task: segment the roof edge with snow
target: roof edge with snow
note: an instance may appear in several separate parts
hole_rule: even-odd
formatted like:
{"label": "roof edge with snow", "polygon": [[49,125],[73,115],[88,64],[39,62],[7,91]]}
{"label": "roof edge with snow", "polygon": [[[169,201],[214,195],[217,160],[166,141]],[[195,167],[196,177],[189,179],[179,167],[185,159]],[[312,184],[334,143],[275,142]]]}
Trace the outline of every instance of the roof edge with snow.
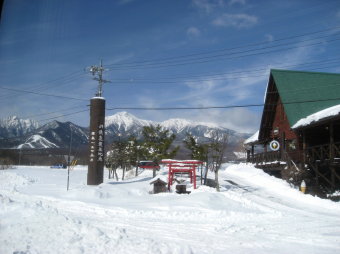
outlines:
{"label": "roof edge with snow", "polygon": [[253,144],[259,141],[259,130],[256,132],[250,137],[244,141],[244,145],[248,145]]}
{"label": "roof edge with snow", "polygon": [[292,127],[292,129],[296,129],[308,126],[315,123],[319,122],[328,118],[340,115],[340,104],[322,110],[310,115],[305,118],[303,118],[296,122]]}

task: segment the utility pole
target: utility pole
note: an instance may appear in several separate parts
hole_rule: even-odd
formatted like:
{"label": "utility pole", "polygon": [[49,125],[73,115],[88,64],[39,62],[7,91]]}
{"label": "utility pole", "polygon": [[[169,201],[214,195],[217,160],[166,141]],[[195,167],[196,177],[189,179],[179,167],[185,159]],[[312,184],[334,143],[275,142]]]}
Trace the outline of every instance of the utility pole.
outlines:
{"label": "utility pole", "polygon": [[88,164],[87,185],[98,185],[103,183],[104,165],[104,157],[105,153],[104,149],[105,125],[105,98],[102,97],[103,89],[103,84],[110,82],[103,79],[104,68],[101,59],[100,66],[92,66],[88,68],[89,72],[94,76],[94,80],[98,81],[98,89],[96,95],[91,99],[90,106],[90,128],[89,143]]}
{"label": "utility pole", "polygon": [[96,96],[98,97],[102,97],[103,84],[105,83],[109,83],[111,81],[105,80],[103,78],[103,71],[105,70],[102,63],[102,59],[100,62],[100,66],[93,66],[89,67],[89,72],[91,72],[93,76],[96,76],[93,79],[97,81],[98,81],[98,90]]}
{"label": "utility pole", "polygon": [[67,185],[67,192],[69,189],[69,180],[70,170],[71,156],[72,140],[72,134],[73,136],[71,125],[70,126],[70,132],[71,130],[70,139],[69,151],[67,163],[68,165],[68,170]]}

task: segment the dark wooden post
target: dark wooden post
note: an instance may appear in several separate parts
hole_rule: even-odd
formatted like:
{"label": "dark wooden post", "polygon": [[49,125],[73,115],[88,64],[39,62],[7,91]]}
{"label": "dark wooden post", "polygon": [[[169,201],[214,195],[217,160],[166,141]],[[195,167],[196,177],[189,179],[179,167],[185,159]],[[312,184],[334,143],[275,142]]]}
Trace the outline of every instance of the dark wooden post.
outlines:
{"label": "dark wooden post", "polygon": [[330,161],[332,160],[333,162],[334,156],[334,127],[333,120],[330,124],[329,129],[329,139],[330,141],[329,154],[330,152],[329,157]]}
{"label": "dark wooden post", "polygon": [[318,168],[318,164],[319,163],[315,162],[315,166],[316,180],[317,186],[319,186],[319,173],[320,175]]}
{"label": "dark wooden post", "polygon": [[104,125],[105,119],[105,99],[102,97],[95,97],[91,99],[90,110],[90,125],[89,148],[89,158],[87,180],[87,185],[98,185],[103,183],[104,156],[104,137],[105,129]]}
{"label": "dark wooden post", "polygon": [[246,162],[250,162],[250,153],[251,151],[247,149],[246,151],[247,155]]}
{"label": "dark wooden post", "polygon": [[285,156],[285,149],[286,151],[285,142],[285,132],[282,132],[281,140],[280,143],[281,143],[280,146],[280,156],[281,158],[279,159],[283,160],[285,158],[284,154]]}
{"label": "dark wooden post", "polygon": [[304,165],[306,164],[307,160],[307,149],[306,138],[306,134],[304,129],[302,132],[302,145],[303,161]]}
{"label": "dark wooden post", "polygon": [[254,162],[254,146],[252,143],[251,152],[251,162]]}

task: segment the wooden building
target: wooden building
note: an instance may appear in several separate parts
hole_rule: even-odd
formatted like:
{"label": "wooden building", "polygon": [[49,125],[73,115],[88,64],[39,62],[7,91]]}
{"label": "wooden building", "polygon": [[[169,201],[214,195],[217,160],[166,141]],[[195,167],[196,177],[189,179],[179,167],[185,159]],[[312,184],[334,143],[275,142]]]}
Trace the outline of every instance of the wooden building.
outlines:
{"label": "wooden building", "polygon": [[[285,168],[290,167],[294,167],[298,170],[307,168],[312,171],[317,182],[333,190],[340,188],[340,74],[279,70],[271,70],[267,87],[265,98],[265,102],[259,132],[245,142],[245,144],[248,148],[248,161],[254,163],[265,170],[281,172]],[[272,151],[268,145],[274,140],[278,141],[280,148],[276,151]],[[263,150],[258,152],[260,146]]]}
{"label": "wooden building", "polygon": [[159,178],[155,179],[154,177],[154,180],[150,182],[150,185],[154,184],[153,185],[153,194],[157,194],[163,192],[167,192],[167,186],[166,188],[167,182]]}

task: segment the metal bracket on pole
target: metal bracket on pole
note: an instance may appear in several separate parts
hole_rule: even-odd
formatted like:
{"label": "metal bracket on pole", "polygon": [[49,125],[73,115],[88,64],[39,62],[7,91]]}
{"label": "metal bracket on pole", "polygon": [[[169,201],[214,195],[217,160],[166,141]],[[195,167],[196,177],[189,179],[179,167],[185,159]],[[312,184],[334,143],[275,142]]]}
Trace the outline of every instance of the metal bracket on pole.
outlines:
{"label": "metal bracket on pole", "polygon": [[89,72],[91,72],[93,76],[96,76],[93,79],[97,81],[98,81],[98,90],[96,94],[97,97],[102,97],[103,84],[105,83],[109,83],[111,81],[105,80],[103,78],[103,71],[105,71],[104,66],[103,68],[102,59],[100,62],[100,66],[98,66],[94,65],[88,68]]}

